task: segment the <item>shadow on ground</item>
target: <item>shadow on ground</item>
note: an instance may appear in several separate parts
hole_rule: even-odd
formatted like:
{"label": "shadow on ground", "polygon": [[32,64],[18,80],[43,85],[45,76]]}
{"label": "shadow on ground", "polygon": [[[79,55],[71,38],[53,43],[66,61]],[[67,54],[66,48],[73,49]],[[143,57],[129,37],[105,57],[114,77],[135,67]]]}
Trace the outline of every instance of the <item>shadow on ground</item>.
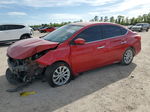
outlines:
{"label": "shadow on ground", "polygon": [[[134,69],[135,69],[137,65],[133,63],[128,66],[123,66],[119,64],[110,65],[102,68],[100,68],[86,72],[82,75],[73,80],[68,84],[67,85],[55,88],[50,87],[47,83],[43,83],[40,81],[34,83],[30,86],[29,87],[24,89],[24,91],[35,91],[38,93],[37,94],[25,97],[21,97],[20,98],[19,93],[9,93],[5,92],[5,90],[13,86],[9,84],[6,80],[4,76],[1,76],[0,79],[1,92],[2,92],[0,95],[4,94],[4,96],[0,96],[1,98],[1,103],[0,105],[4,108],[8,109],[8,111],[13,111],[18,112],[23,110],[23,112],[32,111],[43,111],[41,112],[47,111],[51,112],[71,103],[76,101],[101,89],[109,85],[125,78],[129,76]],[[12,103],[9,102],[14,102]],[[12,108],[9,107],[14,107]]]}
{"label": "shadow on ground", "polygon": [[13,43],[0,43],[0,47],[8,47]]}

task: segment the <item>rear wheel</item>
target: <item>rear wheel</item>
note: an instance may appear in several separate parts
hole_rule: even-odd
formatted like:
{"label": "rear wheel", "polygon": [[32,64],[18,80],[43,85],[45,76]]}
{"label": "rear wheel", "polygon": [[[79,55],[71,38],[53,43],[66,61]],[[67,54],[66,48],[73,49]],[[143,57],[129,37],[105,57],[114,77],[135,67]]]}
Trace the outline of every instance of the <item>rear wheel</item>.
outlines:
{"label": "rear wheel", "polygon": [[146,31],[147,32],[150,30],[147,28]]}
{"label": "rear wheel", "polygon": [[130,65],[128,64],[132,63],[133,58],[134,56],[134,52],[132,48],[128,48],[128,50],[127,48],[123,55],[122,62],[120,62],[124,65]]}
{"label": "rear wheel", "polygon": [[143,30],[142,27],[139,31],[140,32],[144,31]]}
{"label": "rear wheel", "polygon": [[46,70],[45,75],[48,82],[52,87],[55,87],[64,85],[70,81],[71,77],[71,72],[70,68],[66,63],[60,62],[55,64],[51,66],[49,66]]}
{"label": "rear wheel", "polygon": [[31,38],[30,35],[23,35],[23,37],[22,35],[20,39],[24,39]]}
{"label": "rear wheel", "polygon": [[9,68],[6,70],[6,78],[10,84],[16,85],[20,83],[19,80],[15,75],[16,74],[13,74]]}

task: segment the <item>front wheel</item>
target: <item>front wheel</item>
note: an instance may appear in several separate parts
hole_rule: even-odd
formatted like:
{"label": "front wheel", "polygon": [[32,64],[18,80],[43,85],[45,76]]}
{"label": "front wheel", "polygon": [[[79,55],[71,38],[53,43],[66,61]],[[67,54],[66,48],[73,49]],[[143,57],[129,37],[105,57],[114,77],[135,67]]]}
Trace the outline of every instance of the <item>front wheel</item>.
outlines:
{"label": "front wheel", "polygon": [[57,63],[53,65],[48,67],[45,72],[45,75],[48,82],[52,87],[55,87],[64,85],[70,81],[71,77],[71,71],[69,66],[65,63],[60,62],[58,63]]}
{"label": "front wheel", "polygon": [[15,74],[13,74],[9,68],[6,70],[6,78],[10,84],[16,85],[20,83],[19,79],[17,78]]}
{"label": "front wheel", "polygon": [[124,53],[123,55],[122,62],[120,62],[124,65],[130,65],[128,64],[132,63],[133,57],[134,57],[134,53],[132,48],[128,48]]}

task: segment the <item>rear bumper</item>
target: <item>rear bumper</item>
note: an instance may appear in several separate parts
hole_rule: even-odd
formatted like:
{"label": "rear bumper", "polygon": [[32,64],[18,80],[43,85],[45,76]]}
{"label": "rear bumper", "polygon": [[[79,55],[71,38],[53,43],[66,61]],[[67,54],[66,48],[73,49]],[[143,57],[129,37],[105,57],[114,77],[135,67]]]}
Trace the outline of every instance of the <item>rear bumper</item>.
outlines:
{"label": "rear bumper", "polygon": [[135,55],[139,54],[141,50],[141,42],[137,42],[139,43],[136,43],[134,47],[135,49]]}

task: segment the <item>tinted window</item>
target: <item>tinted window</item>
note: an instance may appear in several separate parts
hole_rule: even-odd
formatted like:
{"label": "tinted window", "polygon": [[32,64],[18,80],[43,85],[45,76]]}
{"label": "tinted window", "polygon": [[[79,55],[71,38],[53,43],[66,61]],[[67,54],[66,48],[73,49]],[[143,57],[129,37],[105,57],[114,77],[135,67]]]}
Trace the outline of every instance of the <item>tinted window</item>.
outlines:
{"label": "tinted window", "polygon": [[118,26],[112,25],[104,25],[103,28],[103,36],[104,40],[106,38],[111,38],[112,37],[124,35],[127,31],[126,29]]}
{"label": "tinted window", "polygon": [[0,28],[0,30],[11,30],[24,28],[26,26],[20,25],[1,25]]}
{"label": "tinted window", "polygon": [[127,29],[119,27],[121,28],[121,35],[125,35],[127,33]]}
{"label": "tinted window", "polygon": [[13,25],[15,29],[20,29],[26,27],[23,25]]}
{"label": "tinted window", "polygon": [[75,39],[80,38],[82,38],[86,40],[86,42],[89,42],[98,40],[102,39],[102,37],[101,26],[94,26],[89,28],[88,28],[83,31],[79,34],[77,36]]}
{"label": "tinted window", "polygon": [[4,30],[4,26],[2,25],[0,25],[0,31],[3,31]]}

